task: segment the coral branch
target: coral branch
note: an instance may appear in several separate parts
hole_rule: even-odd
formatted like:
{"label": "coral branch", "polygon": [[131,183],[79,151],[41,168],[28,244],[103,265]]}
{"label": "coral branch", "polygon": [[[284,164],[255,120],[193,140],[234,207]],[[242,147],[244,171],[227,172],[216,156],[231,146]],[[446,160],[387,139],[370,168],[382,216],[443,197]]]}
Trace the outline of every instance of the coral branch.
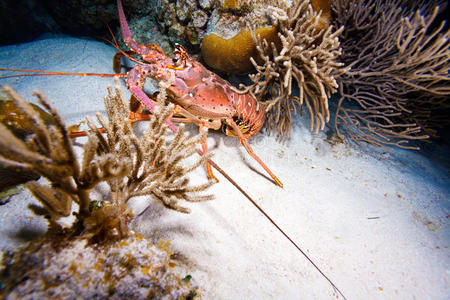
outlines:
{"label": "coral branch", "polygon": [[357,1],[339,0],[334,3],[335,20],[333,25],[345,28],[341,36],[342,55],[340,60],[352,70],[338,78],[341,93],[336,114],[335,124],[338,135],[343,138],[342,129],[357,143],[366,142],[379,146],[390,145],[411,149],[419,149],[408,144],[408,140],[423,140],[437,134],[436,129],[450,123],[442,117],[450,112],[448,97],[450,93],[449,82],[449,36],[450,31],[444,29],[444,24],[437,26],[434,22],[439,10],[439,6],[433,7],[432,2],[422,1],[414,5],[407,1],[396,0],[384,1]]}
{"label": "coral branch", "polygon": [[[138,196],[150,196],[168,208],[187,213],[188,209],[177,204],[181,200],[193,202],[210,200],[213,196],[200,194],[214,182],[191,186],[186,175],[210,158],[211,154],[203,156],[191,165],[186,166],[181,163],[196,152],[196,145],[204,138],[204,133],[190,138],[182,127],[171,140],[167,141],[167,127],[164,123],[173,112],[173,106],[164,106],[165,96],[164,87],[159,95],[159,105],[142,137],[135,136],[128,118],[128,110],[117,77],[114,91],[110,86],[105,101],[108,122],[98,113],[97,119],[107,134],[102,134],[91,118],[87,117],[87,123],[91,130],[84,146],[81,164],[77,159],[63,120],[56,110],[41,93],[35,93],[41,104],[50,112],[54,119],[54,125],[46,125],[32,106],[7,86],[3,89],[35,124],[32,134],[28,136],[25,142],[14,136],[4,125],[0,124],[0,164],[32,170],[49,180],[51,187],[33,181],[27,185],[30,190],[43,205],[50,217],[49,222],[51,227],[58,229],[58,218],[70,215],[73,200],[79,205],[78,220],[75,232],[84,232],[85,236],[100,238],[123,237],[127,236],[129,222],[133,216],[126,205],[129,199]],[[111,196],[110,201],[106,201],[101,209],[93,211],[91,207],[90,191],[100,182],[107,182],[110,188]]]}
{"label": "coral branch", "polygon": [[[341,53],[338,36],[342,33],[343,28],[333,31],[332,25],[325,30],[319,30],[317,26],[320,20],[320,13],[316,13],[308,1],[296,0],[289,5],[284,1],[277,1],[276,6],[269,7],[278,23],[279,36],[281,43],[281,48],[274,44],[269,44],[253,34],[259,54],[259,58],[252,58],[252,62],[258,73],[249,76],[254,84],[245,88],[265,105],[268,129],[277,129],[279,137],[289,136],[292,113],[296,114],[298,108],[301,114],[304,102],[311,117],[310,128],[316,132],[323,128],[329,120],[328,98],[337,90],[337,83],[335,78],[346,71],[342,64],[336,60]],[[293,94],[294,81],[299,86],[299,97]]]}

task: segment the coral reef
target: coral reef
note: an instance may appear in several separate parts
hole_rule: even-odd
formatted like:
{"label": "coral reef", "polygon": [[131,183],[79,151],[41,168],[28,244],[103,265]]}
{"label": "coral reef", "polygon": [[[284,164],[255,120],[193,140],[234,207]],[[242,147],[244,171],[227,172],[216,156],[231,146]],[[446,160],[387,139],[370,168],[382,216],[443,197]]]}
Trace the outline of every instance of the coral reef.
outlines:
{"label": "coral reef", "polygon": [[[273,16],[272,11],[267,9],[269,5],[277,6],[285,8],[289,3],[283,0],[281,1],[223,1],[223,5],[212,12],[207,27],[207,31],[202,41],[202,57],[207,65],[218,71],[233,74],[245,74],[254,70],[253,64],[250,61],[250,57],[255,58],[260,63],[255,41],[247,28],[247,24],[251,24],[255,31],[255,36],[260,35],[261,40],[266,39],[269,45],[273,42],[277,47],[278,51],[281,47],[281,43],[278,34],[277,20]],[[328,0],[315,0],[311,2],[313,9],[317,12],[321,11],[319,21],[316,25],[316,29],[326,29],[330,23],[331,19],[331,2]]]}
{"label": "coral reef", "polygon": [[197,287],[193,279],[189,277],[185,270],[177,265],[176,261],[171,259],[172,252],[167,248],[168,244],[162,242],[158,245],[154,245],[148,240],[138,235],[134,235],[116,243],[111,243],[99,246],[90,244],[87,239],[78,239],[70,241],[64,241],[64,247],[59,248],[54,241],[33,244],[25,249],[13,254],[6,255],[3,260],[4,268],[0,274],[0,281],[6,289],[0,291],[0,296],[8,296],[8,299],[153,299],[192,299],[196,294]]}
{"label": "coral reef", "polygon": [[[339,88],[335,79],[346,71],[342,63],[337,61],[341,51],[338,37],[343,29],[333,31],[332,25],[325,30],[318,30],[319,14],[314,11],[308,1],[296,0],[288,7],[285,1],[278,1],[278,7],[270,6],[273,16],[278,20],[279,36],[283,46],[279,51],[276,46],[254,36],[262,64],[258,64],[254,58],[250,59],[258,72],[249,76],[254,83],[246,87],[241,85],[242,92],[250,92],[265,106],[268,129],[276,129],[279,137],[289,136],[292,113],[297,113],[297,106],[301,113],[303,104],[305,104],[311,118],[310,129],[317,131],[323,129],[330,116],[328,106],[328,98]],[[300,92],[298,96],[293,94],[293,85],[297,82]]]}
{"label": "coral reef", "polygon": [[[273,20],[267,10],[267,5],[272,2],[266,0],[252,1],[167,1],[161,1],[161,9],[155,22],[163,33],[167,35],[170,41],[180,43],[188,49],[191,55],[196,55],[201,49],[202,57],[206,64],[218,71],[228,73],[246,73],[254,68],[248,59],[256,54],[255,44],[246,27],[246,23],[250,22],[259,29],[259,33],[270,41],[277,41],[276,29]],[[155,42],[154,38],[148,37],[149,33],[155,30],[149,30],[148,23],[137,20],[131,15],[130,22],[131,30],[136,39],[144,43]],[[163,50],[170,54],[167,48],[163,46]],[[136,26],[140,22],[143,26]]]}
{"label": "coral reef", "polygon": [[[189,180],[185,175],[203,163],[209,156],[204,156],[191,166],[183,166],[182,161],[196,152],[196,145],[204,136],[200,135],[191,138],[185,134],[182,126],[177,134],[170,142],[166,142],[166,128],[163,124],[172,112],[170,107],[163,108],[156,113],[143,137],[139,138],[135,135],[128,120],[128,110],[120,90],[117,78],[115,91],[108,89],[109,94],[105,99],[109,122],[105,121],[101,114],[97,114],[97,118],[106,132],[105,138],[91,119],[87,117],[88,124],[93,132],[84,146],[83,156],[81,162],[77,160],[72,143],[61,116],[42,94],[36,93],[40,102],[53,116],[55,124],[51,126],[46,125],[31,105],[25,101],[10,88],[6,87],[5,91],[34,122],[33,134],[24,142],[13,135],[4,125],[0,124],[0,163],[7,166],[34,171],[48,180],[52,186],[31,182],[26,185],[44,206],[52,229],[59,229],[58,219],[69,215],[74,201],[79,207],[75,231],[87,230],[97,238],[119,238],[127,236],[129,222],[132,216],[125,203],[133,197],[147,195],[160,202],[166,207],[185,213],[189,210],[177,204],[179,200],[198,201],[211,199],[211,195],[196,195],[210,186],[211,182],[196,186],[189,186]],[[93,211],[90,207],[91,203],[90,192],[101,181],[108,183],[111,193],[111,201],[103,204],[101,209]],[[161,103],[166,97],[163,88],[159,98]]]}
{"label": "coral reef", "polygon": [[[177,35],[177,39],[173,36],[169,36],[167,32],[163,32],[157,29],[161,26],[157,20],[157,14],[156,10],[152,10],[148,13],[142,14],[134,12],[131,7],[127,5],[127,1],[123,3],[127,6],[127,16],[129,13],[129,19],[128,24],[134,38],[142,44],[158,44],[164,52],[169,55],[173,55],[173,50],[172,43],[175,41],[180,42],[181,38]],[[122,33],[119,27],[116,33],[116,39],[122,49],[127,48],[123,40]]]}
{"label": "coral reef", "polygon": [[[185,1],[164,0],[160,1],[122,1],[127,13],[127,18],[130,29],[134,38],[142,44],[158,44],[165,53],[169,55],[173,55],[173,44],[176,42],[181,44],[188,49],[191,55],[198,55],[201,41],[206,31],[206,25],[216,4],[216,1]],[[116,34],[120,47],[126,47],[122,40],[121,30],[119,29]]]}
{"label": "coral reef", "polygon": [[413,4],[407,1],[392,0],[388,1],[356,1],[339,0],[334,3],[335,18],[334,25],[344,27],[341,37],[342,54],[339,60],[352,69],[338,79],[340,94],[335,123],[337,134],[344,139],[344,131],[355,143],[366,142],[379,146],[392,145],[404,148],[418,149],[415,145],[410,145],[408,141],[427,139],[429,135],[436,135],[437,127],[449,125],[448,116],[450,109],[448,98],[450,93],[449,82],[449,30],[434,21],[438,13],[439,7],[434,7],[438,2],[421,1]]}
{"label": "coral reef", "polygon": [[[200,50],[200,43],[206,31],[206,25],[210,17],[212,11],[215,6],[215,1],[195,1],[191,0],[185,1],[178,1],[164,0],[160,2],[160,9],[159,9],[156,17],[156,21],[161,31],[168,36],[172,42],[179,42],[189,49],[192,54]],[[132,23],[133,19],[131,17],[130,22]]]}

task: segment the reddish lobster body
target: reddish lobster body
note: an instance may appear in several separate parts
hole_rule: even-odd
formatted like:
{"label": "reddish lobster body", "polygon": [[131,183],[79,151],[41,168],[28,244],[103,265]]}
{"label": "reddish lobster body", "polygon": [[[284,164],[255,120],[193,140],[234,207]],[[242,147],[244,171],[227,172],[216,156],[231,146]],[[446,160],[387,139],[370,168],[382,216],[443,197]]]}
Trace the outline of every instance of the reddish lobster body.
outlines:
{"label": "reddish lobster body", "polygon": [[186,64],[191,66],[179,71],[177,69],[174,83],[169,88],[169,92],[173,94],[181,106],[200,117],[220,119],[225,120],[229,118],[237,120],[238,124],[246,124],[248,131],[243,132],[246,137],[250,137],[259,132],[264,123],[264,112],[256,100],[249,94],[238,94],[231,89],[230,83],[208,70],[197,61],[191,60]]}
{"label": "reddish lobster body", "polygon": [[[166,90],[172,102],[180,106],[198,118],[208,123],[207,127],[214,129],[219,129],[222,122],[225,124],[227,119],[231,119],[238,123],[238,125],[242,125],[241,130],[245,127],[243,134],[247,139],[257,133],[262,127],[264,123],[264,111],[253,97],[248,94],[238,94],[231,89],[230,83],[208,70],[196,60],[189,58],[186,62],[186,66],[180,70],[168,67],[173,65],[172,59],[167,58],[151,65],[140,65],[129,72],[127,83],[130,90],[139,86],[141,90],[146,76],[151,77],[159,81],[172,82]],[[238,135],[232,132],[232,128],[227,124],[228,133],[234,136]],[[218,124],[207,120],[219,120],[222,121]]]}
{"label": "reddish lobster body", "polygon": [[[157,45],[139,45],[132,37],[128,27],[120,0],[118,0],[120,22],[125,44],[134,52],[139,54],[149,64],[140,64],[128,73],[127,85],[130,91],[142,89],[147,77],[170,83],[167,92],[173,102],[200,119],[217,121],[209,124],[203,123],[208,128],[219,129],[222,123],[227,124],[226,133],[231,135],[236,136],[227,120],[235,120],[246,138],[253,136],[261,129],[264,123],[264,111],[253,97],[249,94],[238,94],[231,89],[230,83],[208,70],[200,63],[194,59],[189,57],[185,49],[178,44],[175,53],[175,59],[169,58]],[[142,95],[139,91],[138,99],[143,103]]]}
{"label": "reddish lobster body", "polygon": [[[205,127],[215,129],[222,128],[227,135],[239,137],[241,143],[247,151],[269,174],[278,185],[283,186],[278,179],[259,158],[248,144],[247,139],[260,131],[264,123],[264,110],[250,94],[241,94],[234,91],[230,83],[205,68],[201,63],[189,57],[185,49],[180,45],[176,43],[175,58],[169,58],[156,44],[146,45],[140,45],[133,39],[125,17],[121,1],[117,0],[120,23],[124,42],[130,48],[132,53],[138,54],[146,62],[139,62],[127,75],[127,85],[131,93],[152,112],[155,107],[154,102],[142,91],[146,78],[149,77],[165,83],[167,93],[173,103],[177,105],[176,112],[185,117],[185,122],[193,122],[201,128]],[[176,132],[178,128],[168,119],[167,124],[169,128]],[[214,178],[210,165],[206,163],[209,177]],[[203,152],[207,151],[206,137],[202,143]]]}

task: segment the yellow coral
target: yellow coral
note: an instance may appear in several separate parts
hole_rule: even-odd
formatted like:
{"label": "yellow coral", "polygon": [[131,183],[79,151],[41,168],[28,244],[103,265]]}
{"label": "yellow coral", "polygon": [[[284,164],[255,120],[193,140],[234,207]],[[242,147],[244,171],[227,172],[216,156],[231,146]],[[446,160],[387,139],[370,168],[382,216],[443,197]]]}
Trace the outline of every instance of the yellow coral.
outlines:
{"label": "yellow coral", "polygon": [[322,11],[320,20],[318,25],[317,26],[319,30],[322,29],[326,29],[330,23],[331,21],[331,9],[332,1],[330,0],[311,0],[311,2],[313,9],[317,12]]}
{"label": "yellow coral", "polygon": [[[230,73],[242,74],[251,71],[253,67],[250,61],[250,57],[257,57],[256,47],[250,33],[247,29],[243,29],[233,37],[229,39],[224,39],[213,33],[205,36],[202,43],[202,56],[207,65],[219,71]],[[260,35],[262,39],[266,39],[269,43],[273,42],[279,45],[279,41],[276,27],[266,27],[256,29],[256,35]]]}
{"label": "yellow coral", "polygon": [[236,9],[238,5],[238,1],[236,0],[224,0],[223,7],[225,9]]}

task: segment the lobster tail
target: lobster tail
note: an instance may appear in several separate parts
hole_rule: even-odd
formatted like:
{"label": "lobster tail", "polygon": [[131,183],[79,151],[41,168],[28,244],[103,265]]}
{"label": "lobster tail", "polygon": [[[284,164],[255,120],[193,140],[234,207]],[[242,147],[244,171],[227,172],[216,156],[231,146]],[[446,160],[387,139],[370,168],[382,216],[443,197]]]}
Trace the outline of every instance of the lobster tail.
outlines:
{"label": "lobster tail", "polygon": [[249,94],[238,94],[234,94],[235,99],[236,115],[234,116],[234,120],[241,130],[246,138],[251,137],[261,130],[264,124],[265,115],[263,107],[259,104],[255,98]]}

